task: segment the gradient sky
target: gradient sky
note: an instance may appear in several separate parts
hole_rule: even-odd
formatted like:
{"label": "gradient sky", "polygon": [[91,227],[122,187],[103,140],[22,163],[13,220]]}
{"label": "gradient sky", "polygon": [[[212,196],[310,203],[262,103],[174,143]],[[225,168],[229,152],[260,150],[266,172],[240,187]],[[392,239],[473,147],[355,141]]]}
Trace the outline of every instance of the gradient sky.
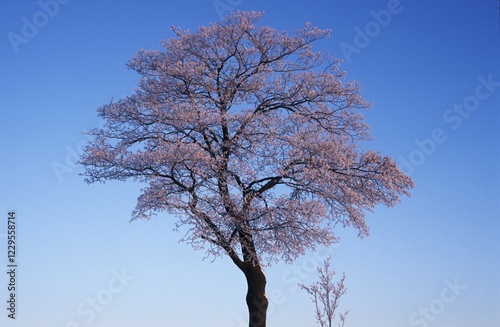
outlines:
{"label": "gradient sky", "polygon": [[[171,24],[192,30],[217,20],[228,10],[265,10],[263,23],[289,32],[307,22],[332,30],[332,36],[317,43],[317,48],[343,58],[347,77],[361,82],[364,97],[374,105],[364,113],[375,139],[366,145],[392,156],[417,184],[411,195],[394,208],[379,207],[367,217],[372,234],[361,241],[351,229],[337,231],[342,238],[340,245],[301,257],[293,265],[279,264],[266,268],[270,298],[269,326],[315,327],[313,307],[306,293],[296,288],[296,282],[308,284],[316,280],[315,268],[329,252],[339,277],[345,271],[348,291],[341,303],[341,308],[350,310],[345,327],[369,327],[437,326],[442,327],[500,327],[500,115],[500,37],[498,1],[351,0],[305,1],[224,0],[216,1],[97,1],[59,0],[58,8],[48,6],[51,15],[44,14],[44,4],[53,0],[0,1],[0,109],[0,272],[7,271],[6,219],[8,210],[17,211],[18,253],[18,308],[16,321],[7,318],[7,274],[0,274],[0,325],[7,327],[217,326],[238,327],[246,326],[245,283],[243,275],[228,259],[203,260],[204,254],[176,241],[182,236],[172,230],[174,218],[163,214],[150,221],[128,222],[141,186],[130,182],[86,185],[74,163],[86,139],[82,132],[98,125],[97,106],[129,94],[136,85],[139,77],[124,65],[140,48],[159,49],[161,39],[172,37]],[[390,9],[390,17],[379,12]]]}

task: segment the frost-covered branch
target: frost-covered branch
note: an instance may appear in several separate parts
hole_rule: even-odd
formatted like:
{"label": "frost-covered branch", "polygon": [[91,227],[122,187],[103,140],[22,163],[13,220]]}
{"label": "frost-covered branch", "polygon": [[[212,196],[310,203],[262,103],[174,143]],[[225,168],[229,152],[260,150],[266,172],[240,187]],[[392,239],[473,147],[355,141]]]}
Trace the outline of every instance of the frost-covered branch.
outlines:
{"label": "frost-covered branch", "polygon": [[163,50],[141,50],[129,63],[129,67],[141,75],[138,89],[130,96],[101,106],[98,111],[105,125],[89,133],[95,137],[87,146],[80,160],[85,169],[86,181],[90,183],[112,180],[134,180],[144,184],[132,219],[148,218],[163,211],[179,216],[179,225],[188,225],[189,231],[185,240],[215,256],[228,254],[260,264],[269,264],[280,259],[290,262],[310,248],[322,244],[327,246],[337,240],[332,226],[354,226],[362,237],[369,233],[364,214],[379,204],[394,206],[402,195],[408,195],[413,184],[410,178],[402,173],[391,159],[377,152],[360,147],[359,141],[370,140],[368,128],[359,111],[370,106],[359,94],[359,85],[353,81],[345,81],[336,58],[313,51],[313,43],[330,35],[328,31],[307,25],[291,34],[258,24],[264,13],[256,12],[234,12],[222,21],[192,32],[175,29],[176,37],[162,42]]}
{"label": "frost-covered branch", "polygon": [[[335,320],[340,299],[346,292],[347,290],[344,283],[345,281],[345,273],[339,282],[335,283],[333,280],[335,273],[330,267],[331,258],[329,257],[324,262],[323,267],[318,268],[319,281],[316,282],[308,286],[301,284],[298,285],[308,293],[315,307],[315,314],[317,322],[320,327],[332,327]],[[347,310],[342,313],[339,313],[338,326],[343,327],[349,310]]]}

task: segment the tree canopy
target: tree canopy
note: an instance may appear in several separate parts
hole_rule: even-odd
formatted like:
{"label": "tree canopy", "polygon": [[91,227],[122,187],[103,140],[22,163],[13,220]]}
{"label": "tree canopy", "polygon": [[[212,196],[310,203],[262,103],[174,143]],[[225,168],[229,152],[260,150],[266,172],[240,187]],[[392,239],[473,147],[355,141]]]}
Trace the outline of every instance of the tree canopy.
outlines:
{"label": "tree canopy", "polygon": [[131,219],[148,218],[160,211],[178,215],[177,225],[190,228],[184,240],[215,255],[227,255],[241,268],[243,264],[262,265],[280,259],[290,262],[310,248],[320,244],[328,245],[336,241],[335,226],[352,226],[363,236],[369,233],[364,214],[379,204],[393,207],[413,186],[411,179],[402,173],[388,156],[361,147],[360,142],[370,140],[369,130],[359,111],[370,106],[360,95],[360,86],[354,81],[344,81],[344,72],[339,69],[340,61],[329,55],[313,51],[312,43],[328,36],[330,31],[308,25],[290,34],[257,24],[264,14],[257,12],[235,12],[221,21],[191,32],[173,28],[176,36],[162,42],[162,50],[141,50],[127,65],[142,76],[139,85],[132,95],[102,106],[97,110],[105,125],[90,131],[94,138],[88,145],[80,160],[88,183],[130,179],[145,183]]}

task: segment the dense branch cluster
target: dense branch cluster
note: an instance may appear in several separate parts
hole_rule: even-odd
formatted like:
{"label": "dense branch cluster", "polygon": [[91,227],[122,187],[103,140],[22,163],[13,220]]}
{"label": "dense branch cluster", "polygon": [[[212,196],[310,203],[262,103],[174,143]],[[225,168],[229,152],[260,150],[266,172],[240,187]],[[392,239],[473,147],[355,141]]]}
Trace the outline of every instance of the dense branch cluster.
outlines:
{"label": "dense branch cluster", "polygon": [[105,122],[104,127],[90,131],[94,137],[81,159],[89,183],[101,181],[133,179],[146,184],[138,200],[133,219],[150,217],[154,213],[165,211],[179,216],[178,225],[187,225],[191,229],[184,239],[214,255],[228,254],[238,266],[250,263],[254,265],[279,259],[290,261],[317,244],[329,244],[336,241],[333,226],[338,224],[355,226],[361,236],[369,234],[363,214],[378,204],[393,205],[413,186],[411,179],[402,173],[391,159],[380,154],[360,148],[358,142],[369,139],[368,129],[357,109],[369,107],[359,94],[359,86],[354,82],[345,83],[336,59],[313,51],[312,43],[327,36],[329,32],[308,25],[290,35],[265,26],[256,26],[263,13],[237,12],[216,23],[192,33],[174,28],[176,37],[163,42],[161,51],[140,51],[129,63],[129,67],[141,75],[140,85],[131,96],[99,107],[99,114]]}

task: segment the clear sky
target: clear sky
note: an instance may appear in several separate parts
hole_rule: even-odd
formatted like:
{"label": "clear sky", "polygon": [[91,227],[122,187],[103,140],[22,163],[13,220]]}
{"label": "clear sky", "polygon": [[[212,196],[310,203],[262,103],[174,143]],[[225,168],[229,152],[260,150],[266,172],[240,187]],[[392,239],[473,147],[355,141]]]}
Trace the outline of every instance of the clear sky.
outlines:
{"label": "clear sky", "polygon": [[[139,78],[124,65],[140,48],[158,49],[161,39],[172,37],[171,24],[192,30],[217,20],[229,10],[265,10],[263,23],[289,32],[307,22],[332,30],[331,38],[317,42],[317,48],[343,58],[348,78],[361,82],[364,97],[374,105],[364,114],[375,139],[366,146],[391,155],[417,184],[411,197],[391,209],[380,207],[367,217],[372,235],[358,240],[353,230],[339,230],[340,245],[301,257],[292,265],[279,264],[266,268],[270,298],[269,325],[294,327],[315,326],[313,308],[306,293],[295,288],[297,282],[308,284],[316,280],[314,269],[329,252],[338,275],[345,271],[348,290],[340,306],[350,310],[345,327],[369,327],[439,326],[443,327],[500,326],[500,115],[500,38],[498,1],[351,0],[305,1],[224,0],[216,1],[136,1],[22,0],[0,2],[0,149],[0,325],[7,327],[217,326],[238,327],[246,326],[245,283],[242,273],[227,259],[203,260],[204,254],[176,241],[182,236],[172,231],[174,218],[163,214],[151,221],[128,222],[141,186],[130,182],[86,185],[74,163],[86,139],[82,132],[98,125],[97,106],[131,93]],[[8,319],[7,221],[8,210],[16,210],[17,229],[16,320]]]}

